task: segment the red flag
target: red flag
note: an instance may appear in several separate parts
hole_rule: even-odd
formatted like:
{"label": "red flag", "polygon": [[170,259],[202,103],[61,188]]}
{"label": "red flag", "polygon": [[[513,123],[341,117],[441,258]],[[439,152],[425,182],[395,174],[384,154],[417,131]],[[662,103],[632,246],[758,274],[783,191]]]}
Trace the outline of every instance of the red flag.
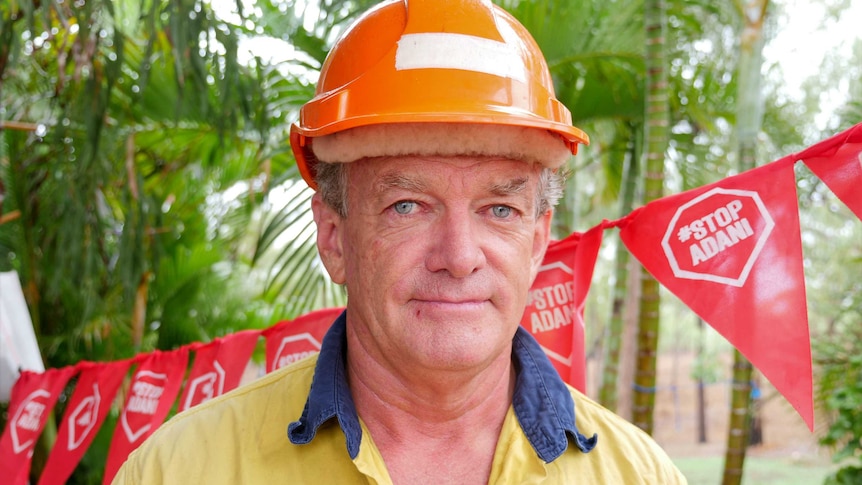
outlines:
{"label": "red flag", "polygon": [[103,483],[109,484],[129,454],[135,449],[160,426],[168,414],[181,387],[188,360],[188,349],[184,347],[177,350],[168,352],[156,351],[146,355],[140,363],[132,378],[128,397],[114,432],[107,460]]}
{"label": "red flag", "polygon": [[319,351],[323,337],[335,319],[343,312],[344,308],[331,308],[314,311],[291,320],[281,322],[261,332],[266,339],[266,366],[267,372],[271,372]]}
{"label": "red flag", "polygon": [[4,483],[12,485],[27,485],[33,451],[50,413],[69,378],[78,370],[73,366],[57,369],[49,369],[43,372],[22,371],[11,392],[8,423],[0,441],[0,475]]}
{"label": "red flag", "polygon": [[586,370],[584,323],[584,307],[604,229],[598,225],[585,233],[574,233],[562,240],[550,243],[536,278],[529,292],[526,309],[520,324],[535,337],[563,379],[577,389],[586,392],[585,376]]}
{"label": "red flag", "polygon": [[786,158],[707,186],[657,200],[634,212],[621,222],[621,238],[626,246],[653,276],[721,334],[756,366],[764,375],[789,401],[813,430],[813,417],[811,357],[793,159]]}
{"label": "red flag", "polygon": [[87,363],[80,365],[81,369],[74,392],[68,403],[55,443],[39,481],[39,485],[63,484],[70,476],[92,442],[111,407],[114,398],[131,365],[131,359],[107,363]]}
{"label": "red flag", "polygon": [[261,332],[257,330],[247,330],[216,339],[195,351],[194,362],[184,390],[180,400],[180,412],[231,390],[238,386],[246,366],[258,341]]}
{"label": "red flag", "polygon": [[833,192],[841,200],[845,203],[858,218],[862,219],[862,162],[862,122],[839,134],[810,147],[797,155]]}

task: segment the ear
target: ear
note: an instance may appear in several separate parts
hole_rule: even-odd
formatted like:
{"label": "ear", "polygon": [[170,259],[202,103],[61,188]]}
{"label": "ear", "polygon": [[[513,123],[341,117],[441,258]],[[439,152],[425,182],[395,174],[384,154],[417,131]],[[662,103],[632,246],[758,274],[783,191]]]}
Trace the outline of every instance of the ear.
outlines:
{"label": "ear", "polygon": [[312,198],[312,208],[313,218],[317,227],[317,246],[320,257],[332,280],[337,284],[345,284],[345,276],[344,253],[342,242],[343,220],[339,214],[327,204],[323,200],[318,192]]}
{"label": "ear", "polygon": [[531,258],[530,280],[532,284],[544,259],[544,256],[550,241],[550,231],[553,214],[553,210],[549,210],[536,221]]}

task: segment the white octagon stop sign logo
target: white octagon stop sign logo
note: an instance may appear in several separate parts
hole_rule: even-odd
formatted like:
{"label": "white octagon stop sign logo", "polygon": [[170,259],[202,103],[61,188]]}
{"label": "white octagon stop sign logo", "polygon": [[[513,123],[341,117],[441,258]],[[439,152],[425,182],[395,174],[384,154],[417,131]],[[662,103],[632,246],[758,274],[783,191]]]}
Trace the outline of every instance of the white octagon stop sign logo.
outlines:
{"label": "white octagon stop sign logo", "polygon": [[147,370],[142,370],[137,373],[131,386],[131,394],[121,415],[120,421],[129,443],[133,443],[146,434],[152,427],[152,420],[158,409],[160,398],[164,392],[168,377],[167,374],[157,373]]}
{"label": "white octagon stop sign logo", "polygon": [[68,419],[69,432],[68,437],[68,450],[74,450],[78,448],[89,435],[95,426],[101,402],[100,392],[97,384],[93,384],[93,390],[92,394],[83,399],[70,415]]}
{"label": "white octagon stop sign logo", "polygon": [[47,401],[50,396],[49,392],[42,389],[37,389],[27,396],[19,406],[11,420],[10,425],[13,448],[14,454],[19,454],[23,451],[27,450],[29,454],[32,454],[33,446],[38,436],[39,429],[43,422],[43,416],[47,408]]}
{"label": "white octagon stop sign logo", "polygon": [[[549,358],[566,367],[571,366],[571,325],[576,321],[581,324],[580,317],[575,314],[572,276],[574,271],[562,262],[558,261],[541,266],[534,282],[528,293],[525,312],[520,323],[533,334]],[[556,338],[560,332],[567,332],[568,337]]]}
{"label": "white octagon stop sign logo", "polygon": [[674,215],[662,240],[662,247],[676,278],[709,281],[742,287],[775,225],[773,220],[757,192],[744,190],[713,188],[679,207]]}
{"label": "white octagon stop sign logo", "polygon": [[225,371],[216,359],[213,363],[213,370],[197,377],[189,383],[189,390],[182,408],[184,410],[214,398],[223,394],[224,390]]}
{"label": "white octagon stop sign logo", "polygon": [[305,332],[300,334],[284,337],[281,341],[274,357],[270,372],[300,360],[321,350],[321,343],[309,333]]}

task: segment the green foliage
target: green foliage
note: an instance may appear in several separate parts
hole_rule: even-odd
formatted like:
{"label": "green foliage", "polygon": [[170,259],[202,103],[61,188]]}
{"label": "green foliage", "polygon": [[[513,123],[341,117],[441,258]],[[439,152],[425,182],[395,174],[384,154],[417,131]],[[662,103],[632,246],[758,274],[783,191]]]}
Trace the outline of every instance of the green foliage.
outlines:
{"label": "green foliage", "polygon": [[627,120],[639,120],[643,118],[643,82],[644,78],[642,2],[534,2],[511,0],[498,2],[526,26],[542,49],[554,78],[558,96],[572,112],[575,124],[580,125],[587,121],[614,119]]}
{"label": "green foliage", "polygon": [[862,483],[862,467],[855,467],[849,466],[841,469],[834,474],[828,477],[824,481],[824,485],[854,485]]}
{"label": "green foliage", "polygon": [[858,316],[855,324],[848,324],[835,329],[834,334],[820,340],[815,347],[816,359],[820,374],[818,396],[830,418],[829,430],[820,440],[822,444],[837,449],[832,459],[845,465],[825,483],[841,484],[846,483],[857,483],[862,471],[862,330],[858,327]]}
{"label": "green foliage", "polygon": [[[0,175],[10,196],[4,211],[19,211],[20,217],[1,226],[0,267],[18,270],[24,284],[45,359],[49,365],[62,365],[86,359],[107,359],[127,356],[136,350],[132,324],[135,297],[153,281],[161,282],[161,269],[174,267],[189,249],[211,241],[210,221],[204,216],[208,196],[256,173],[268,121],[250,106],[261,97],[257,71],[237,64],[235,35],[227,28],[215,29],[218,23],[211,11],[195,2],[128,2],[93,1],[78,9],[60,2],[17,2],[5,22],[15,30],[9,46],[21,45],[23,53],[0,74],[5,119],[28,120],[35,130],[5,130]],[[166,349],[184,343],[191,334],[177,330],[177,339],[156,339]],[[230,246],[215,245],[210,262],[229,258]],[[204,288],[210,271],[192,273],[198,288]],[[144,290],[145,302],[158,309],[159,302]]]}
{"label": "green foliage", "polygon": [[[299,179],[286,140],[289,123],[314,90],[305,74],[259,59],[240,60],[239,45],[245,37],[264,34],[248,25],[286,25],[299,30],[269,33],[272,38],[309,36],[303,46],[315,60],[326,48],[330,11],[345,19],[367,2],[326,4],[312,34],[303,30],[303,18],[289,4],[239,13],[236,23],[218,18],[208,3],[192,0],[97,0],[82,2],[20,0],[0,5],[0,271],[18,271],[46,366],[57,367],[85,360],[113,360],[156,348],[169,349],[248,328],[261,328],[311,309],[344,301],[339,289],[327,281],[313,254],[314,242],[307,230],[292,244],[285,224],[271,226],[263,243],[253,241],[261,221],[279,219],[270,213],[272,188]],[[110,436],[96,441],[71,482],[90,482],[101,475]],[[292,204],[286,221],[300,220],[308,208]],[[284,254],[291,264],[281,264],[275,255]]]}
{"label": "green foliage", "polygon": [[[235,16],[220,19],[205,1],[96,0],[75,8],[68,2],[24,0],[3,6],[0,52],[0,121],[6,129],[0,130],[0,218],[0,270],[17,270],[23,283],[46,364],[56,366],[87,360],[115,359],[156,347],[166,349],[248,327],[263,327],[317,307],[344,303],[343,292],[329,283],[314,254],[313,230],[297,231],[293,223],[309,224],[308,194],[275,195],[292,199],[287,205],[270,199],[272,189],[299,179],[286,139],[287,130],[298,109],[314,92],[309,73],[319,67],[336,31],[373,1],[322,2],[319,9],[282,2],[259,2],[253,9],[236,4]],[[271,39],[290,38],[301,55],[278,66],[258,57],[240,61],[240,42],[251,37]]]}

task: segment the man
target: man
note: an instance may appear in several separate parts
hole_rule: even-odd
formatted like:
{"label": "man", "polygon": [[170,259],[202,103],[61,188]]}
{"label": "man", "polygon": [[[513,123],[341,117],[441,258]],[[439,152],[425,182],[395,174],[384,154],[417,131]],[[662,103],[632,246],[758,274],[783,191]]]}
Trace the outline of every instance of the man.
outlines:
{"label": "man", "polygon": [[303,108],[299,123],[292,128],[291,143],[304,179],[317,191],[312,201],[320,258],[334,281],[347,287],[348,306],[326,335],[320,354],[276,372],[170,420],[129,459],[114,483],[425,483],[444,484],[535,483],[677,484],[686,482],[661,449],[648,436],[564,384],[533,338],[519,327],[529,289],[548,245],[552,208],[561,194],[560,167],[587,137],[571,124],[571,114],[555,99],[545,60],[527,31],[503,10],[481,0],[403,0],[383,3],[358,20],[334,47],[322,69],[316,97]]}

